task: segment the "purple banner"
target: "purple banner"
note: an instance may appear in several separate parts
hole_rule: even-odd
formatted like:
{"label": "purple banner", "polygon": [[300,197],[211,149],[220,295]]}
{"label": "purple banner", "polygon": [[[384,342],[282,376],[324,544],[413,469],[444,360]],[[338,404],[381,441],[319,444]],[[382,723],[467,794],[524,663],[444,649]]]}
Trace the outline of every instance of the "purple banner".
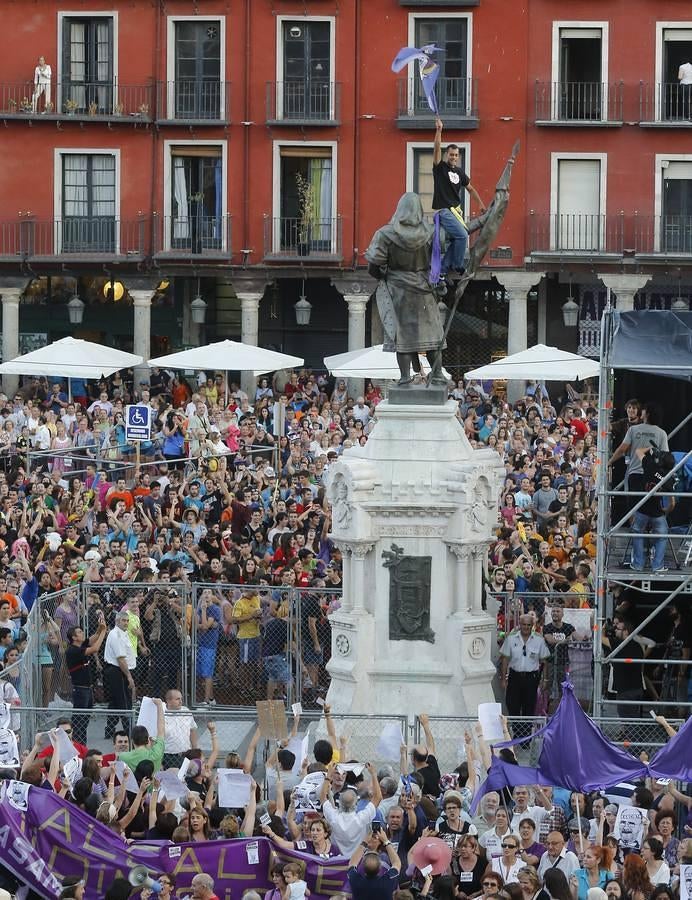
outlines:
{"label": "purple banner", "polygon": [[52,900],[60,893],[60,878],[73,874],[85,879],[87,900],[100,900],[115,877],[125,877],[136,865],[145,865],[153,874],[170,873],[176,878],[176,894],[181,897],[188,893],[192,879],[196,874],[205,873],[215,880],[215,892],[221,900],[238,900],[246,889],[252,888],[262,891],[273,888],[269,871],[277,860],[303,860],[306,865],[306,879],[312,896],[320,900],[342,891],[350,893],[346,879],[348,862],[345,858],[319,859],[297,851],[287,851],[277,848],[266,838],[243,839],[177,844],[160,841],[137,841],[130,844],[91,816],[52,792],[15,781],[3,782],[0,791],[0,859],[4,865],[42,897]]}

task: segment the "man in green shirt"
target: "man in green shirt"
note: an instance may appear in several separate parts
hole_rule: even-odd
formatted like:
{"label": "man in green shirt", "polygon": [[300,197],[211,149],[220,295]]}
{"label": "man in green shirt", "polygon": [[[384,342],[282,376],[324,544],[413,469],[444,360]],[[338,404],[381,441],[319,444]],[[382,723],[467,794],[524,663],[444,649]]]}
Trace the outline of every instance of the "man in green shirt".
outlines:
{"label": "man in green shirt", "polygon": [[118,760],[122,761],[134,772],[138,764],[144,760],[150,760],[154,765],[154,773],[161,768],[165,746],[165,705],[161,699],[155,698],[153,702],[157,705],[157,733],[156,738],[152,740],[145,726],[138,725],[133,728],[131,738],[133,746],[132,750],[124,752],[118,754]]}

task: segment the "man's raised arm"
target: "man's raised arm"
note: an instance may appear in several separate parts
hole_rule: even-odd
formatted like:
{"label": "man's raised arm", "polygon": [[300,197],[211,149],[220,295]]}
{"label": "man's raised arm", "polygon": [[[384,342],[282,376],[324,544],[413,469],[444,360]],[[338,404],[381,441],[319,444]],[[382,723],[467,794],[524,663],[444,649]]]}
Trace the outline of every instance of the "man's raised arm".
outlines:
{"label": "man's raised arm", "polygon": [[433,165],[439,164],[442,158],[442,137],[443,123],[439,116],[435,121],[436,130],[434,140]]}

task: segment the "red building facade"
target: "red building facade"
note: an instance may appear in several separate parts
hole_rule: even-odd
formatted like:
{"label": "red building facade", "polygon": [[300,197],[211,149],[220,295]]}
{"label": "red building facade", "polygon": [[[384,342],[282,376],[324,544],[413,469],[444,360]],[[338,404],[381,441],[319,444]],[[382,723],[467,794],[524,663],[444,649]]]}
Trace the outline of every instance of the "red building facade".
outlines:
{"label": "red building facade", "polygon": [[[433,122],[413,71],[396,77],[389,66],[400,46],[435,42],[444,49],[438,92],[446,138],[459,144],[467,170],[486,203],[514,140],[521,139],[509,212],[483,273],[454,323],[447,362],[457,376],[469,365],[542,338],[571,347],[588,341],[598,299],[608,282],[624,302],[674,302],[689,261],[687,214],[689,96],[676,77],[692,40],[683,0],[649,0],[570,3],[568,12],[554,0],[431,3],[427,0],[304,0],[134,0],[125,4],[9,0],[3,6],[5,33],[13,35],[0,62],[0,290],[3,300],[3,355],[8,359],[34,342],[73,333],[109,340],[147,356],[206,340],[229,337],[280,347],[319,367],[323,355],[377,341],[380,329],[362,256],[373,231],[390,217],[403,190],[417,190],[429,208]],[[571,289],[583,308],[581,331],[564,329],[561,310]],[[298,325],[294,308],[301,295],[311,304],[310,326]],[[76,294],[83,305],[80,322],[70,324],[68,303]]]}

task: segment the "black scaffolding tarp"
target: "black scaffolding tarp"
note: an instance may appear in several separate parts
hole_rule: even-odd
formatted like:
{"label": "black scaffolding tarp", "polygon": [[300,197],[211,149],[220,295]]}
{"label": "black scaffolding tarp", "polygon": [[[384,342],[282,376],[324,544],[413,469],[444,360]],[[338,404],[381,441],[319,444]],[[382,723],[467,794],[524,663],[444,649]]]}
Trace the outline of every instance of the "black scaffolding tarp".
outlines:
{"label": "black scaffolding tarp", "polygon": [[645,310],[621,312],[614,311],[606,364],[613,368],[648,372],[653,374],[692,381],[692,311]]}

